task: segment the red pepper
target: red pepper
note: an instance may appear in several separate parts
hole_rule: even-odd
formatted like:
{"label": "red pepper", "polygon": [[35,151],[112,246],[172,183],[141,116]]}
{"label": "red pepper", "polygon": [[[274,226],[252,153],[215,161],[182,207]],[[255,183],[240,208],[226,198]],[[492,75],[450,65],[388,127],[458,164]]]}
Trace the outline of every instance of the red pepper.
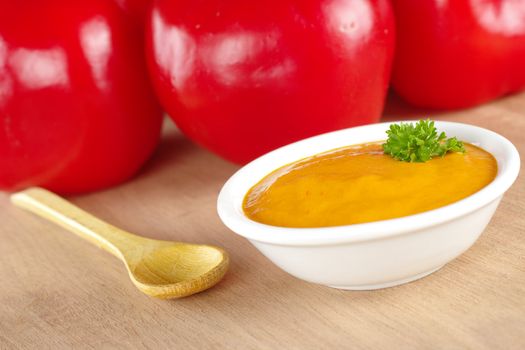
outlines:
{"label": "red pepper", "polygon": [[162,112],[149,85],[141,42],[132,36],[136,31],[131,22],[112,0],[71,1],[67,0],[23,1],[0,0],[0,189],[13,190],[33,185],[40,185],[59,192],[73,193],[98,189],[119,183],[133,175],[149,156],[158,142],[161,124]]}
{"label": "red pepper", "polygon": [[160,99],[169,114],[184,133],[205,147],[234,162],[244,163],[270,150],[305,137],[341,128],[379,121],[389,80],[395,38],[393,15],[389,0],[316,0],[312,1],[280,0],[255,1],[239,0],[178,0],[159,0],[154,2],[151,16],[146,25],[146,50],[151,76]]}
{"label": "red pepper", "polygon": [[138,24],[141,29],[144,24],[145,19],[151,3],[154,1],[152,0],[114,0],[126,13],[133,21]]}
{"label": "red pepper", "polygon": [[476,105],[525,88],[525,0],[393,0],[397,26],[397,41],[395,61],[392,81],[395,91],[409,102],[419,106],[437,108],[462,108]]}

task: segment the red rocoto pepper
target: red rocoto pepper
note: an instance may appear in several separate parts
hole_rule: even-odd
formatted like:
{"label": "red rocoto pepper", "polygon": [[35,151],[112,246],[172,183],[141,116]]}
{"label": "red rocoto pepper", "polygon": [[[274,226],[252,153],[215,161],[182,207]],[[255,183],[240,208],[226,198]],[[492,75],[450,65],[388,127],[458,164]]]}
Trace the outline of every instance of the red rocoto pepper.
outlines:
{"label": "red rocoto pepper", "polygon": [[397,29],[397,41],[392,83],[395,90],[399,95],[411,103],[419,106],[444,109],[469,107],[525,88],[525,0],[393,0]]}
{"label": "red rocoto pepper", "polygon": [[136,29],[124,12],[111,0],[71,1],[67,0],[25,1],[0,0],[0,190],[14,190],[33,185],[43,186],[57,192],[74,193],[98,189],[119,183],[133,175],[149,156],[158,142],[162,118],[162,112],[151,89],[144,60],[142,41],[135,39]]}
{"label": "red rocoto pepper", "polygon": [[151,76],[161,103],[182,131],[192,139],[225,158],[238,163],[245,163],[266,152],[283,145],[309,136],[341,128],[379,121],[389,80],[395,39],[393,14],[389,0],[269,0],[265,1],[227,0],[158,0],[153,3],[151,15],[146,24],[146,50]]}

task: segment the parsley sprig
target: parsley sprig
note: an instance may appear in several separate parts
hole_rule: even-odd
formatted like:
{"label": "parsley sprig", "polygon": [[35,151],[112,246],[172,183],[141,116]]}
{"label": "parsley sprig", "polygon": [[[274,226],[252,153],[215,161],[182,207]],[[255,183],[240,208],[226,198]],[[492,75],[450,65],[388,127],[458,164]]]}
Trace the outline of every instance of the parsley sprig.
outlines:
{"label": "parsley sprig", "polygon": [[448,139],[444,131],[439,134],[434,125],[434,121],[426,120],[421,120],[415,124],[407,123],[391,124],[389,130],[386,131],[388,138],[386,142],[382,146],[385,153],[390,155],[395,159],[408,162],[425,162],[437,156],[443,157],[447,152],[459,152],[464,153],[465,149],[463,143],[454,137]]}

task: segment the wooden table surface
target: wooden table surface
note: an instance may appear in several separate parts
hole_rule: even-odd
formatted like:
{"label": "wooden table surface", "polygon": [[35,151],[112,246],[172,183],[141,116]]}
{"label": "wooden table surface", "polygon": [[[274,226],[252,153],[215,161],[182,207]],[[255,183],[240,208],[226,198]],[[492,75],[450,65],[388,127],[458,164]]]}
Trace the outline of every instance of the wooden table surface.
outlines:
{"label": "wooden table surface", "polygon": [[[238,168],[191,144],[169,125],[157,153],[136,178],[116,188],[71,199],[77,205],[124,229],[154,238],[216,244],[227,248],[233,261],[230,270],[222,282],[209,291],[181,300],[165,301],[153,299],[141,294],[130,282],[123,266],[117,259],[58,227],[11,206],[6,194],[0,194],[0,349],[114,348],[287,349],[351,348],[356,349],[380,348],[385,349],[525,349],[525,177],[523,173],[504,198],[497,212],[486,230],[470,250],[429,277],[402,286],[370,292],[342,291],[304,282],[290,276],[273,265],[245,240],[235,235],[222,225],[215,211],[216,196],[223,183]],[[525,93],[512,96],[469,110],[433,113],[410,108],[391,96],[384,119],[417,118],[423,116],[474,124],[494,130],[508,138],[525,154]]]}

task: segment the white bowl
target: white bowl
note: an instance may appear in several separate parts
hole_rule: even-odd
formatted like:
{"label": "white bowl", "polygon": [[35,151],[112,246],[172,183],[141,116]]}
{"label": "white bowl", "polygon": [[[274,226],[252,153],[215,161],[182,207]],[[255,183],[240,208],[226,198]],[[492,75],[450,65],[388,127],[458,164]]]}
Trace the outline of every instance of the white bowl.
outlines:
{"label": "white bowl", "polygon": [[435,271],[467,250],[481,234],[493,215],[503,195],[516,179],[520,166],[519,154],[513,144],[505,138],[489,130],[466,124],[436,121],[435,125],[439,131],[445,131],[449,137],[455,136],[459,139],[479,146],[493,154],[497,161],[498,171],[496,178],[487,186],[470,196],[452,204],[433,210],[401,218],[351,225],[317,228],[289,228],[266,225],[248,219],[244,214],[242,208],[243,199],[248,190],[270,172],[282,166],[303,158],[340,147],[385,139],[385,132],[391,123],[374,124],[337,131],[310,138],[285,146],[260,157],[240,169],[226,183],[218,196],[218,213],[224,224],[237,234],[246,238],[269,259],[285,271],[300,279],[337,288],[356,290],[368,290],[389,287],[416,280]]}

